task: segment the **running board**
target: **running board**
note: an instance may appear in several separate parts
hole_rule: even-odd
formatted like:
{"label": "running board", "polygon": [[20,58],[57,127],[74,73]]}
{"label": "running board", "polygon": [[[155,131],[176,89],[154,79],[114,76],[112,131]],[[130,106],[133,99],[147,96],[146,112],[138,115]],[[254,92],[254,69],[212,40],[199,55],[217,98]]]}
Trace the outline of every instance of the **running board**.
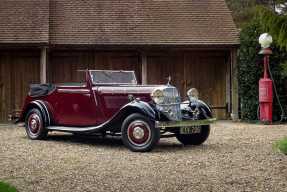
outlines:
{"label": "running board", "polygon": [[51,131],[55,131],[72,132],[95,132],[100,131],[103,127],[101,124],[100,126],[84,127],[75,127],[59,126],[49,126],[45,128],[49,130]]}

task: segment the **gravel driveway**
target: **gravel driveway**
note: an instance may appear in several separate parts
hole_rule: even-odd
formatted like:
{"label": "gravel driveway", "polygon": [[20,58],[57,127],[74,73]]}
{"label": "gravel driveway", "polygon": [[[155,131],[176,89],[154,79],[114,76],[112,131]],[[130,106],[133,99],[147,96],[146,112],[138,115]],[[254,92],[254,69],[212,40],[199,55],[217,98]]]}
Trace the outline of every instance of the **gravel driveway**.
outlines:
{"label": "gravel driveway", "polygon": [[287,156],[276,152],[272,148],[273,142],[287,135],[287,125],[279,125],[267,126],[223,121],[214,124],[210,137],[204,145],[185,147],[174,139],[162,139],[154,151],[147,153],[134,153],[125,148],[118,138],[106,138],[108,139],[76,137],[69,134],[57,133],[52,133],[46,141],[34,141],[27,139],[23,128],[0,125],[0,180],[4,180],[16,186],[19,191],[114,191],[222,191],[287,191]]}

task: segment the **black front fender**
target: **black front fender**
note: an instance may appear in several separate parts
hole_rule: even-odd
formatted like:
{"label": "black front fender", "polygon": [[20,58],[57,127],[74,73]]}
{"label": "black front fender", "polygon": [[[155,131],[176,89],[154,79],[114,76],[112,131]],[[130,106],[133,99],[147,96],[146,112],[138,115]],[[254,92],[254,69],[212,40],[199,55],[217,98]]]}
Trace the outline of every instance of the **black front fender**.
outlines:
{"label": "black front fender", "polygon": [[153,120],[155,120],[156,116],[156,112],[155,111],[147,102],[134,100],[134,101],[131,102],[127,104],[120,109],[119,114],[120,115],[126,116],[128,114],[135,113],[139,113],[144,115],[148,117]]}
{"label": "black front fender", "polygon": [[[186,118],[204,119],[212,118],[212,111],[209,105],[204,102],[200,100],[196,100],[191,102],[190,101],[186,101],[181,104],[181,109],[183,114],[187,114],[190,116]],[[196,109],[199,112],[199,113],[196,113]],[[196,115],[197,114],[197,117],[195,117]]]}
{"label": "black front fender", "polygon": [[135,100],[127,104],[122,107],[110,120],[108,124],[109,129],[112,131],[120,131],[121,125],[125,118],[134,113],[139,113],[147,117],[153,121],[157,120],[156,119],[156,112],[147,102]]}

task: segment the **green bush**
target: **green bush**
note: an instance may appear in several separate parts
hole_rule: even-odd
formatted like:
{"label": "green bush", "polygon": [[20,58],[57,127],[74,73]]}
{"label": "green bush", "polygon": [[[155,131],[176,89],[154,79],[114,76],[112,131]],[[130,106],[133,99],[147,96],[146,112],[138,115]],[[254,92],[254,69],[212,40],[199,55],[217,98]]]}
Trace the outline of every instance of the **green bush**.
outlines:
{"label": "green bush", "polygon": [[0,181],[0,192],[17,192],[16,188],[7,183]]}
{"label": "green bush", "polygon": [[[244,120],[257,120],[258,102],[258,83],[259,79],[263,76],[263,56],[258,54],[260,50],[260,46],[258,42],[259,35],[265,32],[257,19],[253,19],[253,20],[243,27],[240,33],[240,43],[241,43],[238,56],[238,67],[239,90],[240,106],[241,118]],[[273,55],[270,56],[270,66],[275,82],[282,104],[286,106],[286,92],[285,88],[284,83],[286,83],[286,77],[283,72],[284,70],[281,64],[287,61],[287,55],[286,51],[280,50],[276,45],[272,45]],[[274,105],[273,109],[274,113],[273,118],[274,121],[280,120],[281,116],[281,112],[279,106],[277,102],[274,93]]]}
{"label": "green bush", "polygon": [[275,143],[275,147],[280,151],[286,155],[287,155],[287,138],[285,138]]}

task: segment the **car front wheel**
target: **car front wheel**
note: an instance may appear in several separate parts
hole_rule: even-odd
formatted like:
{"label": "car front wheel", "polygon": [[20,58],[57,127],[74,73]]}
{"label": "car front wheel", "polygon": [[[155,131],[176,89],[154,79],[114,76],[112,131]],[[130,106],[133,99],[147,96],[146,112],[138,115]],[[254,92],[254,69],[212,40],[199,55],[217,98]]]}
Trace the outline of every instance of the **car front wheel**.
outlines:
{"label": "car front wheel", "polygon": [[151,151],[158,142],[160,138],[160,130],[156,128],[155,127],[154,122],[153,122],[148,118],[140,114],[136,113],[129,115],[124,121],[122,125],[121,131],[122,133],[122,140],[125,146],[131,150],[131,151],[138,152],[144,152]]}
{"label": "car front wheel", "polygon": [[200,130],[195,133],[189,134],[176,134],[176,137],[182,144],[187,145],[199,145],[205,142],[207,139],[209,135],[210,131],[210,126],[208,125],[205,125],[198,127],[199,129]]}
{"label": "car front wheel", "polygon": [[46,138],[48,131],[45,129],[42,115],[40,111],[38,109],[34,108],[35,109],[31,109],[27,114],[25,120],[25,128],[27,135],[29,138],[34,140],[37,139],[42,139]]}

